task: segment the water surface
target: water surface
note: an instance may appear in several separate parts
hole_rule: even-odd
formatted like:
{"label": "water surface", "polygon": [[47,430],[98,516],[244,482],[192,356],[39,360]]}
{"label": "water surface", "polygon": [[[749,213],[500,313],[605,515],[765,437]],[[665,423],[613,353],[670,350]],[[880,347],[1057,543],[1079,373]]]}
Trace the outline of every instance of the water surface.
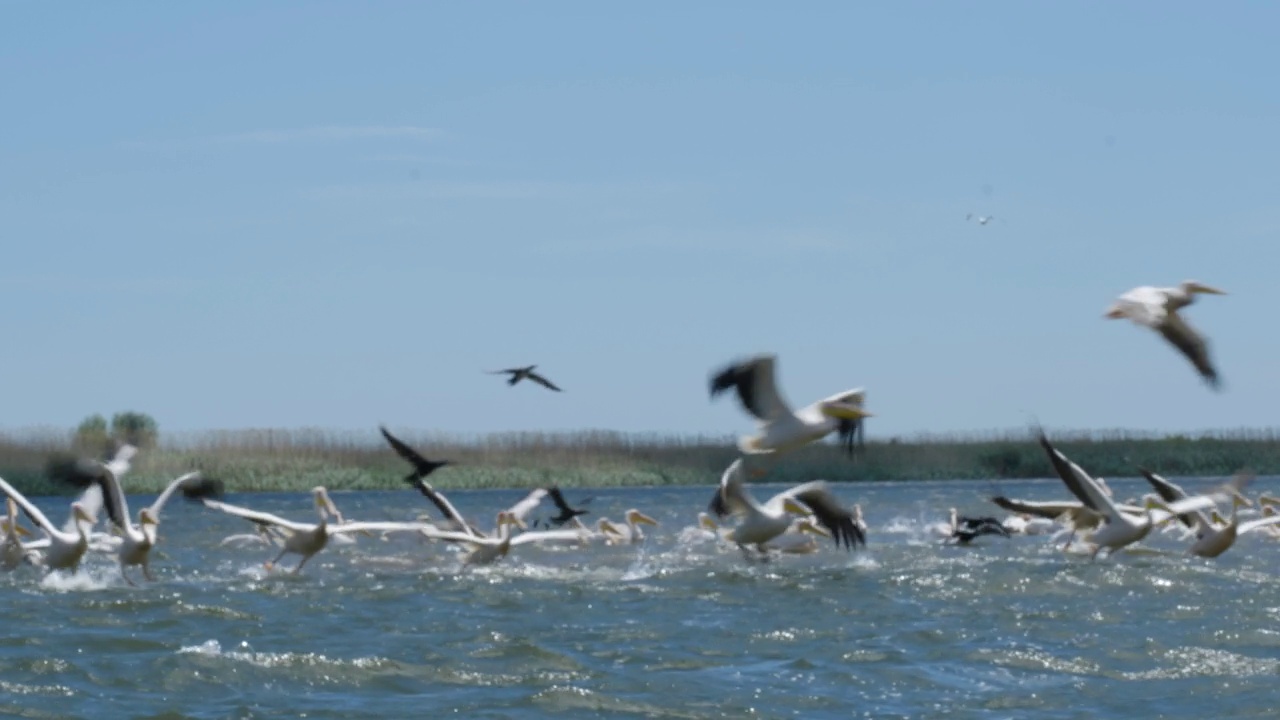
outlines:
{"label": "water surface", "polygon": [[[152,566],[159,581],[128,587],[107,557],[92,557],[76,577],[44,576],[29,567],[0,577],[6,629],[0,633],[0,715],[16,717],[315,718],[453,716],[470,718],[615,717],[682,718],[796,717],[817,718],[1274,718],[1280,662],[1280,544],[1255,532],[1215,561],[1188,557],[1177,534],[1152,536],[1139,551],[1092,563],[1046,537],[982,538],[971,547],[939,546],[926,526],[946,520],[947,508],[1003,516],[990,502],[992,483],[952,482],[835,485],[844,502],[861,502],[870,528],[868,547],[851,554],[825,544],[816,554],[783,556],[762,564],[685,532],[710,497],[709,487],[565,491],[570,501],[594,494],[589,519],[639,508],[661,522],[638,547],[520,548],[494,567],[461,569],[456,551],[403,536],[327,548],[296,575],[263,569],[269,547],[219,547],[224,536],[249,531],[248,523],[193,505],[174,501],[161,516],[162,543]],[[421,496],[408,492],[334,493],[334,500],[350,519],[402,519],[433,511]],[[302,520],[315,518],[308,494],[253,494],[226,499]],[[522,497],[522,491],[450,492],[459,510],[482,521]],[[1002,482],[1004,494],[1046,500],[1066,497],[1058,481]],[[58,521],[66,515],[67,498],[40,498],[37,503]],[[1110,481],[1122,498],[1146,491],[1139,481]],[[1252,488],[1272,492],[1280,483],[1267,477]],[[762,499],[779,486],[753,486]],[[150,496],[133,497],[135,511]]]}

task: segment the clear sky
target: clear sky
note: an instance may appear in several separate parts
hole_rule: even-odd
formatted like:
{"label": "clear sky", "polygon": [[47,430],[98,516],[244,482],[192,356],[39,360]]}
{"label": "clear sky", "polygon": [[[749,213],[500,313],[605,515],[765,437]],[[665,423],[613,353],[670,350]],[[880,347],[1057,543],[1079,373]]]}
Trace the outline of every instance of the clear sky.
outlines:
{"label": "clear sky", "polygon": [[[1184,430],[1280,425],[1280,370],[1277,263],[1280,258],[1280,5],[1272,3],[1133,2],[239,2],[209,3],[5,3],[0,6],[0,249],[1,427],[72,426],[90,413],[150,412],[165,431],[255,427],[404,428],[461,432],[590,428],[727,434],[753,426],[731,398],[707,399],[708,372],[738,355],[777,352],[783,393],[796,406],[856,385],[868,388],[869,437],[1024,426],[1033,415],[1049,427]],[[1209,335],[1226,389],[1214,394],[1154,332],[1101,317],[1115,295],[1140,284],[1171,285],[1192,277],[1230,292],[1200,299],[1186,317]],[[560,395],[481,372],[530,362],[567,390]],[[965,220],[966,213],[995,215],[986,227]]]}

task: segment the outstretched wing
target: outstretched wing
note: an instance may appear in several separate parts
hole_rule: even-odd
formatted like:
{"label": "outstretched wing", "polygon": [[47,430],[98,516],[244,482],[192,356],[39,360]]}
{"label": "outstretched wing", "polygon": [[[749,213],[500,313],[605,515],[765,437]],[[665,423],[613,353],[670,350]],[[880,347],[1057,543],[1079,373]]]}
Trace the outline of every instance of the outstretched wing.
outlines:
{"label": "outstretched wing", "polygon": [[562,392],[563,390],[544,377],[534,372],[530,372],[526,374],[529,379],[545,387],[554,391]]}
{"label": "outstretched wing", "polygon": [[760,421],[769,422],[792,414],[791,408],[781,396],[776,386],[775,372],[776,356],[770,354],[758,356],[728,365],[713,373],[710,382],[710,393],[713,398],[725,390],[733,388],[742,406]]}
{"label": "outstretched wing", "polygon": [[426,473],[433,469],[432,464],[427,459],[405,443],[391,434],[383,425],[379,427],[381,433],[392,448],[397,454],[411,464],[418,473]]}
{"label": "outstretched wing", "polygon": [[852,510],[843,507],[838,500],[830,491],[824,481],[815,481],[798,486],[787,492],[790,496],[810,509],[821,524],[830,531],[838,548],[842,543],[848,549],[854,549],[858,543],[865,545],[865,534],[856,524]]}
{"label": "outstretched wing", "polygon": [[1204,336],[1197,332],[1176,313],[1169,313],[1165,322],[1159,325],[1157,329],[1163,337],[1191,362],[1200,375],[1211,387],[1218,388],[1220,384],[1219,376],[1209,356],[1208,345]]}

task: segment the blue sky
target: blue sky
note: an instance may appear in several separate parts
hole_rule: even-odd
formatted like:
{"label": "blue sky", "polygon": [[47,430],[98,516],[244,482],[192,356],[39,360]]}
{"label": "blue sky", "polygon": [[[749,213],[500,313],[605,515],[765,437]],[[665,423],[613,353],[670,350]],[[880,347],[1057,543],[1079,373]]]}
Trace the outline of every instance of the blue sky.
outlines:
{"label": "blue sky", "polygon": [[[168,430],[263,427],[412,428],[458,432],[596,428],[636,431],[734,433],[752,426],[730,398],[707,399],[707,373],[726,360],[757,351],[777,352],[783,393],[797,406],[849,387],[867,387],[872,437],[1024,426],[1033,415],[1049,427],[1173,430],[1273,426],[1279,393],[1276,267],[1280,254],[1280,92],[1275,81],[1280,6],[1266,3],[1100,2],[301,3],[6,3],[0,7],[0,92],[6,111],[0,142],[0,287],[5,427],[72,426],[91,412],[148,411]],[[1186,316],[1208,335],[1227,388],[1214,394],[1155,333],[1101,317],[1115,295],[1140,284],[1171,285],[1192,277],[1231,293],[1202,299]],[[560,395],[481,374],[485,370],[533,362],[567,391]],[[970,212],[998,218],[984,228],[964,219]]]}

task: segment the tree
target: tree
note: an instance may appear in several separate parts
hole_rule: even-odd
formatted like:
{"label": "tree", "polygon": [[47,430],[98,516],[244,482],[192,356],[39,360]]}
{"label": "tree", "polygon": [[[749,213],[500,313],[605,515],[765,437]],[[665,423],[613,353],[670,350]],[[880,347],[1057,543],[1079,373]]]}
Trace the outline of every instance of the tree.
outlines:
{"label": "tree", "polygon": [[111,423],[111,434],[116,440],[126,442],[141,448],[149,448],[155,445],[158,435],[158,426],[154,418],[147,414],[133,411],[127,411],[114,414]]}
{"label": "tree", "polygon": [[89,450],[96,456],[106,444],[109,436],[107,420],[100,414],[94,414],[84,419],[76,429],[73,444],[82,450]]}

